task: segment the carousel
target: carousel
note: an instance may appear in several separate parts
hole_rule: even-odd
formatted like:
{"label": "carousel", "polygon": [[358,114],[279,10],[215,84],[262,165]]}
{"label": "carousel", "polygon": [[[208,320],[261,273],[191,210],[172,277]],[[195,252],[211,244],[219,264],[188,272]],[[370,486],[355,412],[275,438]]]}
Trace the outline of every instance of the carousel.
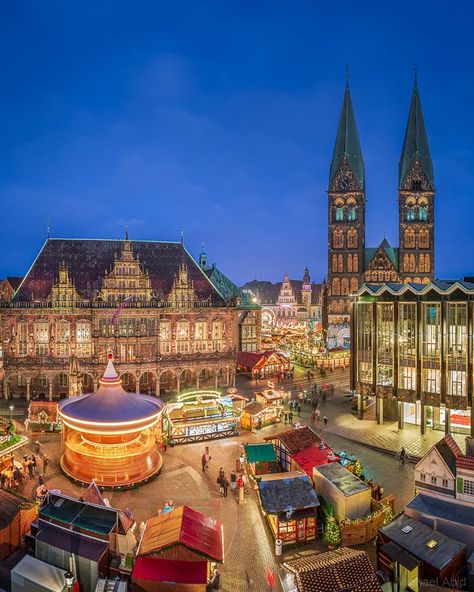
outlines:
{"label": "carousel", "polygon": [[157,448],[163,403],[159,398],[129,393],[123,389],[112,360],[112,354],[108,354],[109,362],[96,392],[64,400],[59,405],[59,414],[63,423],[61,468],[70,478],[85,484],[95,481],[98,486],[109,488],[127,488],[147,481],[161,470],[162,460]]}

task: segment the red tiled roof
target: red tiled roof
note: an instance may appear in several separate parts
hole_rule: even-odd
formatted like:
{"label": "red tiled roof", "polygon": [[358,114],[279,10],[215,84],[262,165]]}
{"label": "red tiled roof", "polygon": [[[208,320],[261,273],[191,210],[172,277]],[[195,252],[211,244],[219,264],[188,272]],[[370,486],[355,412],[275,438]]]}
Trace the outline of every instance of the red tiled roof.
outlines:
{"label": "red tiled roof", "polygon": [[458,456],[456,459],[456,467],[469,470],[473,470],[474,472],[474,457],[466,456]]}
{"label": "red tiled roof", "polygon": [[162,559],[155,557],[138,557],[135,562],[134,568],[132,574],[132,582],[138,580],[145,580],[157,582],[172,582],[178,584],[207,584],[207,561],[191,561]]}
{"label": "red tiled roof", "polygon": [[449,434],[445,435],[444,439],[446,443],[452,452],[456,457],[461,456],[462,456],[462,452],[458,445],[451,435],[452,434]]}
{"label": "red tiled roof", "polygon": [[313,447],[321,442],[321,440],[317,434],[308,426],[304,426],[300,428],[295,428],[264,438],[267,441],[278,440],[284,444],[288,450],[290,455],[300,452],[302,450]]}
{"label": "red tiled roof", "polygon": [[330,448],[326,448],[322,450],[314,446],[313,447],[304,449],[294,454],[289,455],[297,463],[300,468],[312,478],[313,474],[313,467],[324,465],[333,462],[338,461],[340,457],[335,455],[332,460],[328,460],[328,456],[335,453]]}
{"label": "red tiled roof", "polygon": [[[14,301],[44,300],[49,296],[51,289],[59,274],[59,267],[63,262],[67,266],[69,278],[73,281],[80,298],[91,299],[95,291],[101,289],[104,276],[113,268],[115,257],[121,255],[124,241],[99,239],[48,239],[42,248],[15,295]],[[180,265],[184,262],[187,267],[188,277],[193,283],[197,296],[204,301],[208,298],[216,302],[225,302],[210,281],[189,254],[181,243],[150,241],[131,241],[133,256],[141,262],[143,271],[149,274],[152,287],[157,293],[167,296],[171,290],[174,278],[178,275]]]}

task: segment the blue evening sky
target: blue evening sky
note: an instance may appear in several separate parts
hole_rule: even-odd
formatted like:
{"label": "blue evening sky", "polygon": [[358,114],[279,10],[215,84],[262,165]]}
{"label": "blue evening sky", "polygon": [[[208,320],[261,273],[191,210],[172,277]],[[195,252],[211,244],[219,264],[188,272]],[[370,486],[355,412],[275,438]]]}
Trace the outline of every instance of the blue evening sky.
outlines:
{"label": "blue evening sky", "polygon": [[308,264],[313,279],[320,281],[327,267],[327,181],[344,87],[345,64],[349,62],[352,95],[366,166],[367,190],[367,246],[377,245],[385,235],[392,245],[398,245],[397,170],[412,88],[414,64],[418,65],[420,90],[434,165],[436,185],[436,272],[438,277],[456,277],[474,272],[472,261],[474,204],[474,133],[473,6],[471,2],[282,1],[94,1],[70,2],[44,0],[0,3],[0,198],[1,202],[0,275],[24,275],[45,240],[48,217],[53,237],[122,237],[127,224],[131,238],[177,240],[183,225],[187,247],[196,257],[204,240],[209,259],[239,284],[254,278],[279,280],[285,272],[298,279]]}

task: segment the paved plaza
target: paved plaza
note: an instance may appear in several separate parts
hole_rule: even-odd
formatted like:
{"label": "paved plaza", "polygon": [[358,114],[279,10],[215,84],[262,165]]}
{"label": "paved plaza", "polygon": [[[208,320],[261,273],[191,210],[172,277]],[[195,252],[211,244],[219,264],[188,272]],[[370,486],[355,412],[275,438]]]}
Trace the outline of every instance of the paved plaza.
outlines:
{"label": "paved plaza", "polygon": [[[224,525],[226,560],[222,568],[222,590],[227,592],[245,590],[266,591],[265,572],[268,567],[276,571],[277,565],[273,550],[274,545],[258,507],[255,492],[248,494],[246,505],[239,505],[231,494],[226,501],[220,497],[216,481],[219,469],[223,467],[228,474],[234,466],[245,442],[260,441],[263,437],[282,430],[286,427],[279,423],[254,434],[244,431],[237,437],[209,442],[212,457],[208,471],[202,473],[201,458],[205,444],[201,443],[169,447],[163,455],[163,470],[155,480],[137,489],[120,492],[109,491],[105,493],[112,505],[121,509],[131,509],[138,523],[156,514],[170,498],[176,505],[187,504],[222,521]],[[377,425],[371,420],[358,421],[352,414],[349,403],[343,398],[348,389],[348,371],[339,370],[326,377],[323,381],[335,385],[335,394],[322,404],[322,415],[328,415],[329,423],[325,429],[320,425],[313,426],[327,443],[337,451],[343,450],[358,457],[362,462],[366,476],[384,484],[385,493],[396,495],[396,509],[400,511],[413,495],[413,464],[399,465],[389,452],[398,451],[403,443],[410,455],[421,456],[435,441],[443,436],[443,432],[429,432],[422,438],[416,429],[397,430],[396,424]],[[66,494],[78,496],[85,490],[67,479],[59,469],[61,438],[59,434],[43,434],[37,437],[41,443],[41,449],[50,459],[46,477],[47,488],[60,490]],[[250,398],[253,392],[263,387],[244,379],[239,379],[239,391]],[[307,373],[299,370],[293,384],[285,383],[284,388],[295,390],[296,385],[308,385]],[[15,416],[20,427],[27,406],[15,403]],[[301,417],[302,424],[311,424],[311,406],[303,406]],[[28,481],[22,493],[30,498],[36,489],[37,481]],[[304,553],[311,549],[323,549],[320,541],[299,551]],[[7,401],[2,401],[0,413],[7,413]],[[317,377],[318,385],[322,381]]]}

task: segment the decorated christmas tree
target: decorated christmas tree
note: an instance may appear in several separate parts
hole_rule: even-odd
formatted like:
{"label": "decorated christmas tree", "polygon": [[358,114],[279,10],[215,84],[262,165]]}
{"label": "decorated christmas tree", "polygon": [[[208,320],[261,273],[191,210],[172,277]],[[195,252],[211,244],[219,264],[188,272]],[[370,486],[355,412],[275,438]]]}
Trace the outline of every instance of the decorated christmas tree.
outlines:
{"label": "decorated christmas tree", "polygon": [[340,546],[341,542],[341,535],[339,526],[336,520],[333,515],[327,515],[325,524],[324,533],[324,541],[327,546],[335,548]]}

